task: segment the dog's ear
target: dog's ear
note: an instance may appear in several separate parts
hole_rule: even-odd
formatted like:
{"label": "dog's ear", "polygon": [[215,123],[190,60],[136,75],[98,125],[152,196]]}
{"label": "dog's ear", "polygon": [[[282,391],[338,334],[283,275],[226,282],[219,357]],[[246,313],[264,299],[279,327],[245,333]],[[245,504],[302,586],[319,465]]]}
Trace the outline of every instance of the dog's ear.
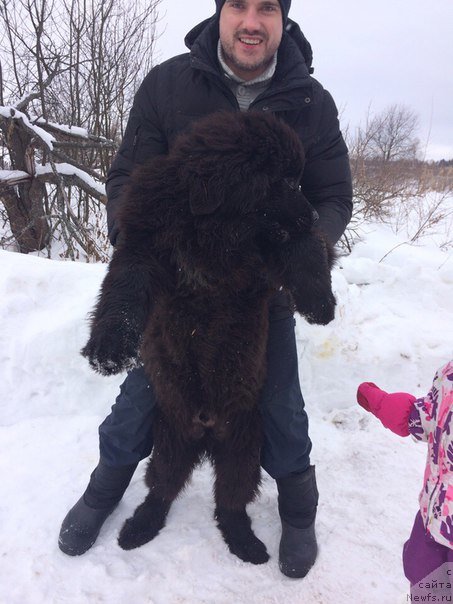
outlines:
{"label": "dog's ear", "polygon": [[224,186],[217,186],[213,179],[208,180],[204,180],[200,177],[197,177],[192,180],[189,191],[189,204],[191,212],[194,216],[211,214],[214,212],[223,204],[225,191]]}

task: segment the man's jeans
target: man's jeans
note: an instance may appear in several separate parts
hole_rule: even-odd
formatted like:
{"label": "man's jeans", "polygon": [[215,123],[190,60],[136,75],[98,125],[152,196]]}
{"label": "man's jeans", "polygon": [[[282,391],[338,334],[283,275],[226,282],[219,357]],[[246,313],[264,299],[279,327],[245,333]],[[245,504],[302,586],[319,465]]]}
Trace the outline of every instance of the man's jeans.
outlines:
{"label": "man's jeans", "polygon": [[[267,352],[267,378],[263,388],[259,404],[264,428],[264,440],[261,457],[262,467],[275,479],[285,476],[293,472],[302,472],[308,468],[311,443],[308,434],[308,418],[305,410],[298,377],[298,363],[294,328],[295,324],[294,318],[286,313],[271,312]],[[99,427],[101,461],[110,466],[122,466],[136,463],[150,455],[152,448],[152,426],[156,397],[142,367],[129,372],[110,414]]]}

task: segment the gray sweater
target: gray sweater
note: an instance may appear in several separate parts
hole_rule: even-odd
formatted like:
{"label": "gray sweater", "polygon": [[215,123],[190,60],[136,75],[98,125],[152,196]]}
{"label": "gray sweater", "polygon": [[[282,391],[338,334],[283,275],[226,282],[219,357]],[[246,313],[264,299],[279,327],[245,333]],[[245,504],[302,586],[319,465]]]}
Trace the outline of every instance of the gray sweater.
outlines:
{"label": "gray sweater", "polygon": [[226,81],[232,91],[236,97],[241,111],[247,111],[250,105],[269,85],[274,74],[277,62],[277,55],[275,54],[269,68],[263,74],[252,80],[244,80],[238,77],[228,66],[224,60],[221,45],[219,40],[217,52],[219,62],[226,77]]}

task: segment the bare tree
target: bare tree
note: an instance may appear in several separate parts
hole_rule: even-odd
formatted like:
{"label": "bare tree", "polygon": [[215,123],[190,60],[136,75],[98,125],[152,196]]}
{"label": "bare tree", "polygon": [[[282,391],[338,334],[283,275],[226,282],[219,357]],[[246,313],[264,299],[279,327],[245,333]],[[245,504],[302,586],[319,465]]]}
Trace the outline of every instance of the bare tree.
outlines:
{"label": "bare tree", "polygon": [[22,252],[44,249],[56,235],[65,240],[68,255],[74,258],[76,247],[97,258],[103,256],[92,235],[94,227],[88,223],[95,218],[105,200],[103,186],[107,169],[123,133],[127,114],[135,89],[151,66],[159,0],[139,1],[129,5],[128,0],[63,0],[57,3],[51,0],[0,0],[0,48],[3,54],[0,69],[0,169],[0,197],[13,238]]}
{"label": "bare tree", "polygon": [[365,130],[367,142],[366,146],[369,156],[374,159],[382,159],[383,161],[408,160],[416,159],[417,154],[419,147],[419,141],[416,135],[419,123],[419,118],[409,107],[397,104],[393,104],[377,115],[372,116],[368,116],[367,123]]}
{"label": "bare tree", "polygon": [[392,105],[385,110],[375,115],[368,111],[364,126],[359,126],[352,136],[348,133],[347,142],[349,146],[355,198],[357,210],[361,212],[365,218],[385,215],[389,206],[393,201],[416,193],[419,169],[423,164],[416,159],[419,142],[416,136],[418,124],[418,116],[406,106]]}
{"label": "bare tree", "polygon": [[[394,104],[382,112],[374,115],[368,110],[364,126],[359,126],[353,134],[348,130],[346,138],[349,147],[354,195],[354,212],[351,222],[343,239],[343,246],[350,251],[353,242],[357,237],[358,230],[361,224],[370,219],[387,220],[396,204],[403,206],[416,199],[421,199],[435,187],[440,187],[440,179],[432,179],[432,173],[428,168],[426,163],[417,159],[419,144],[417,136],[418,116],[408,107]],[[451,193],[451,187],[442,186],[442,195]],[[432,212],[426,224],[433,224]],[[435,216],[439,215],[438,207]]]}

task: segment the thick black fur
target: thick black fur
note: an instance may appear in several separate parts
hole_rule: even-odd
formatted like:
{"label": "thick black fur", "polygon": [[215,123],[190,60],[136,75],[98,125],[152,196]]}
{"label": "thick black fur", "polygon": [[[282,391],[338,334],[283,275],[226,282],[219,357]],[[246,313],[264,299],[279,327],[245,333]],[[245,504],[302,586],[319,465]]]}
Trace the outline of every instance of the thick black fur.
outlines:
{"label": "thick black fur", "polygon": [[262,430],[257,403],[266,373],[266,352],[269,299],[281,287],[290,294],[295,310],[314,323],[326,324],[334,318],[335,301],[331,288],[332,249],[314,228],[313,209],[298,189],[290,186],[303,173],[304,153],[296,133],[273,116],[256,113],[241,114],[221,112],[198,121],[190,132],[179,137],[167,156],[156,158],[136,171],[119,219],[121,238],[114,253],[92,318],[91,337],[82,352],[95,370],[107,375],[125,370],[142,361],[156,392],[159,403],[154,425],[154,450],[145,476],[150,493],[122,529],[118,543],[125,549],[135,548],[153,539],[164,524],[169,508],[189,478],[195,465],[207,456],[215,469],[215,518],[229,549],[243,560],[258,564],[268,560],[265,545],[253,534],[245,506],[256,496],[260,479],[260,453]]}

